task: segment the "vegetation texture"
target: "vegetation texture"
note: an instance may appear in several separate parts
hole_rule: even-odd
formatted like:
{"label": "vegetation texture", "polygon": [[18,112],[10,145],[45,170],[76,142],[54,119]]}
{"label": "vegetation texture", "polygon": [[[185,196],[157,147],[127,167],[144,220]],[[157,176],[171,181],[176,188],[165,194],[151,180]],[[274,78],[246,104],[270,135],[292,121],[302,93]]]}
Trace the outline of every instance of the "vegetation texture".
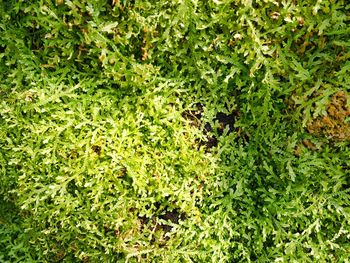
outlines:
{"label": "vegetation texture", "polygon": [[350,262],[350,104],[350,4],[345,0],[179,0],[167,1],[145,0],[37,0],[0,0],[0,220],[0,262],[314,262]]}

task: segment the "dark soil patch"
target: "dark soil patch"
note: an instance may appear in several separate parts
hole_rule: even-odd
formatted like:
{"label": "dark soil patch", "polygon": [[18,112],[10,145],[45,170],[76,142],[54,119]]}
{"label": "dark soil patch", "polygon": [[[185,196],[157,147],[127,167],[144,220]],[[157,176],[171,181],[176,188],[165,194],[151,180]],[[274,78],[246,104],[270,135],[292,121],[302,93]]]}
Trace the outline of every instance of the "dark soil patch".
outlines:
{"label": "dark soil patch", "polygon": [[[173,224],[178,224],[179,222],[179,220],[185,220],[185,214],[181,213],[180,212],[176,210],[171,210],[173,211],[167,211],[163,214],[158,217],[160,219],[162,219]],[[160,228],[166,233],[171,231],[173,227],[171,225],[164,223],[158,224],[159,228],[157,229],[161,229]]]}
{"label": "dark soil patch", "polygon": [[102,150],[101,146],[95,145],[93,145],[92,148],[93,151],[98,155],[102,154],[101,153],[101,148]]}
{"label": "dark soil patch", "polygon": [[191,125],[197,128],[200,128],[201,126],[201,120],[203,111],[203,107],[202,104],[198,103],[197,102],[196,107],[198,109],[194,110],[187,110],[183,112],[182,113],[182,117],[190,122]]}
{"label": "dark soil patch", "polygon": [[[142,231],[146,229],[156,232],[158,231],[162,231],[163,233],[164,240],[167,241],[169,240],[169,237],[164,235],[167,233],[171,232],[173,228],[173,224],[179,224],[180,219],[182,221],[186,219],[186,214],[182,213],[177,209],[175,209],[168,211],[164,209],[166,211],[162,211],[159,215],[152,216],[151,218],[144,217],[146,216],[140,217],[139,216],[139,220],[141,225],[141,229]],[[152,242],[156,241],[153,237]],[[163,221],[167,221],[165,222],[160,222],[160,220]]]}
{"label": "dark soil patch", "polygon": [[219,122],[218,133],[220,137],[222,135],[225,128],[228,127],[228,131],[227,134],[229,134],[233,132],[235,130],[234,125],[236,121],[236,120],[239,116],[239,112],[237,111],[229,114],[227,114],[220,112],[218,112],[215,119],[216,120]]}
{"label": "dark soil patch", "polygon": [[[182,113],[183,118],[190,122],[192,126],[202,130],[206,137],[206,140],[198,140],[197,142],[199,146],[204,146],[207,152],[214,147],[218,146],[218,138],[224,134],[225,129],[227,129],[226,135],[227,135],[235,131],[237,134],[241,134],[241,130],[234,127],[235,123],[240,115],[239,111],[234,111],[227,114],[222,112],[218,112],[213,120],[213,123],[217,123],[219,127],[213,127],[209,122],[203,123],[202,119],[203,113],[203,105],[197,102],[196,107],[198,109],[192,110],[187,110]],[[244,139],[249,140],[245,136]]]}

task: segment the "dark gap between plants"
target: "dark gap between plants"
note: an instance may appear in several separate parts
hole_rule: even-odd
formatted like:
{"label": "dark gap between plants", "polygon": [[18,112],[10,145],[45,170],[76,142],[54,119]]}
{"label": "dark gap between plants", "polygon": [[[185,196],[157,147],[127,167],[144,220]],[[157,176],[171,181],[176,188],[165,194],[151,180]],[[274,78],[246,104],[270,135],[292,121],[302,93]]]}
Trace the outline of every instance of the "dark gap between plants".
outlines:
{"label": "dark gap between plants", "polygon": [[195,110],[186,110],[182,113],[182,117],[186,120],[190,122],[190,125],[199,129],[203,126],[202,132],[203,132],[206,137],[206,141],[200,140],[197,141],[199,147],[204,146],[207,153],[212,148],[217,146],[219,137],[223,135],[226,128],[228,129],[226,135],[228,135],[233,132],[235,132],[247,142],[249,141],[249,137],[245,134],[242,134],[241,129],[234,127],[237,120],[240,116],[240,112],[236,110],[228,114],[222,112],[218,112],[213,120],[214,123],[218,122],[218,127],[213,127],[208,121],[203,125],[202,116],[203,118],[203,105],[197,102]]}
{"label": "dark gap between plants", "polygon": [[[180,221],[182,221],[186,220],[186,214],[181,212],[177,209],[170,209],[166,207],[156,215],[149,218],[145,216],[139,216],[138,218],[140,222],[141,226],[141,231],[148,229],[148,230],[156,232],[161,231],[165,234],[171,232],[173,228],[172,224],[179,224]],[[168,236],[164,236],[164,240],[167,241],[170,239]],[[155,205],[158,210],[161,204],[157,203]],[[159,222],[158,221],[159,219],[167,221],[167,223]],[[153,243],[157,240],[153,237],[151,241]]]}

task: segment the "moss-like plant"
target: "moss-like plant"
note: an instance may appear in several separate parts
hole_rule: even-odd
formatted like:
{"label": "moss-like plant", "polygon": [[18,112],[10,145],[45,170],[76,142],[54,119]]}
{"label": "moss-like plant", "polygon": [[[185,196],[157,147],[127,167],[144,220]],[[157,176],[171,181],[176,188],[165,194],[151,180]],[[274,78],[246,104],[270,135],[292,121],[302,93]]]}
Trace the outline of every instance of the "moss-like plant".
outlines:
{"label": "moss-like plant", "polygon": [[284,0],[139,1],[61,0],[19,1],[0,1],[0,72],[3,77],[0,83],[0,262],[348,262],[350,251],[350,193],[348,117],[349,76],[349,5],[344,1],[320,0],[314,1]]}

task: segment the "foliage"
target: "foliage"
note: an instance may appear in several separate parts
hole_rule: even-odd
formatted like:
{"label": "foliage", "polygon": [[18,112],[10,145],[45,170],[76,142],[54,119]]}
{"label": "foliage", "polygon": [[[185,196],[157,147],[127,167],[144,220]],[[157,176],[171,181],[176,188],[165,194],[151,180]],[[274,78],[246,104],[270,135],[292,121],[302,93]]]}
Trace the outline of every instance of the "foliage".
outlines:
{"label": "foliage", "polygon": [[4,76],[0,84],[0,261],[5,262],[335,262],[349,262],[350,245],[349,105],[349,30],[350,6],[346,1],[318,0],[222,0],[126,1],[74,0],[4,1],[0,2],[0,72]]}

